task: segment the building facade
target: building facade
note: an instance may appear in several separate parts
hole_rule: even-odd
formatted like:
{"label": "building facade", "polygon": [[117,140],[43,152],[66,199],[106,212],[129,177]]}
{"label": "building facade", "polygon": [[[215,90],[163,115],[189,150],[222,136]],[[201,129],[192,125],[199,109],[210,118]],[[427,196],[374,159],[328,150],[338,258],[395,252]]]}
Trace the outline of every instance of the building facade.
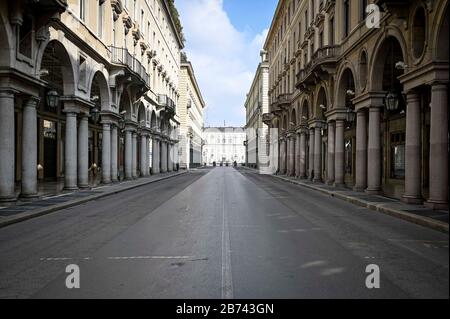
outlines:
{"label": "building facade", "polygon": [[274,173],[270,165],[269,156],[270,138],[268,125],[262,122],[262,118],[263,114],[267,114],[269,109],[268,87],[269,85],[269,66],[267,58],[267,53],[261,50],[261,61],[257,68],[255,76],[245,102],[246,116],[246,124],[245,128],[247,137],[246,142],[246,166],[252,167],[257,169],[263,174]]}
{"label": "building facade", "polygon": [[203,151],[203,164],[209,165],[213,165],[213,163],[225,165],[231,165],[235,162],[238,164],[245,164],[245,155],[246,149],[244,143],[246,139],[246,133],[244,128],[238,127],[208,127],[203,129],[203,138],[204,142]]}
{"label": "building facade", "polygon": [[18,197],[33,197],[37,195],[38,182],[63,180],[65,189],[88,188],[95,178],[106,184],[124,179],[131,179],[174,170],[178,153],[174,151],[178,136],[179,121],[176,115],[176,105],[179,96],[178,87],[180,51],[183,47],[182,35],[176,30],[168,0],[101,0],[97,1],[77,0],[46,0],[34,2],[18,1],[0,1],[0,201],[13,201]]}
{"label": "building facade", "polygon": [[180,96],[177,108],[177,113],[180,119],[180,134],[179,151],[180,157],[179,159],[180,167],[184,169],[202,166],[202,132],[204,125],[204,113],[205,103],[195,76],[193,67],[190,61],[188,61],[185,54],[181,54],[181,64],[179,86],[179,90]]}
{"label": "building facade", "polygon": [[379,194],[400,199],[408,203],[424,203],[433,209],[448,209],[448,29],[448,1],[343,1],[280,0],[264,48],[269,53],[269,84],[270,112],[266,116],[266,123],[279,131],[279,173],[350,188],[370,194]]}

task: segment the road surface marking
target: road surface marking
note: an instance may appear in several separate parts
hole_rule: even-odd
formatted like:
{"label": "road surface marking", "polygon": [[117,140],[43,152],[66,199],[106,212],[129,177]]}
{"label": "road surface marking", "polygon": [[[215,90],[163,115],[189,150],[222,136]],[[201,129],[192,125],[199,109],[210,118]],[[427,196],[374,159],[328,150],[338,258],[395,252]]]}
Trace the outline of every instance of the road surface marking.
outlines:
{"label": "road surface marking", "polygon": [[43,200],[51,199],[65,196],[73,194],[73,192],[69,193],[68,193],[52,196],[44,197]]}
{"label": "road surface marking", "polygon": [[[222,299],[233,299],[233,291],[232,278],[231,267],[230,244],[229,231],[226,211],[225,208],[225,187],[226,183],[223,183],[222,190],[222,252],[222,284],[221,295]],[[225,180],[225,176],[223,173],[224,178]]]}

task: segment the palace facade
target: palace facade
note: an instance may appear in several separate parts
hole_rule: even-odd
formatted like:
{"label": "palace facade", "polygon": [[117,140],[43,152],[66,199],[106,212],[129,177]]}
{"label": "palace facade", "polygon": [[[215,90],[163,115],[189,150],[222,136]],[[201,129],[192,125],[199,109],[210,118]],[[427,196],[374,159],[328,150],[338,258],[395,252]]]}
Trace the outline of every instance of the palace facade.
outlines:
{"label": "palace facade", "polygon": [[408,203],[423,203],[434,209],[448,209],[448,97],[449,27],[448,0],[415,1],[280,0],[264,47],[269,57],[269,112],[263,115],[264,122],[278,131],[273,146],[279,149],[277,172],[339,187],[344,187],[371,194],[379,194],[400,199]]}
{"label": "palace facade", "polygon": [[174,20],[173,0],[52,0],[32,1],[0,1],[0,201],[13,201],[18,197],[33,197],[37,195],[37,186],[40,182],[63,180],[65,189],[87,188],[97,179],[106,184],[124,179],[131,179],[174,170],[178,161],[176,147],[178,140],[179,119],[176,114],[176,107],[179,97],[178,82],[180,66],[180,51],[183,47],[183,37]]}

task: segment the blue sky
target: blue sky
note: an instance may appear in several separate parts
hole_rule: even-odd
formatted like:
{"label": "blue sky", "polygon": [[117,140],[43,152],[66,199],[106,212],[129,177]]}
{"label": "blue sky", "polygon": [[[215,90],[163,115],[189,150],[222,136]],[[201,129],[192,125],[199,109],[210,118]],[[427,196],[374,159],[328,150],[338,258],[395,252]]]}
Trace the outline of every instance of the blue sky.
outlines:
{"label": "blue sky", "polygon": [[205,112],[205,126],[222,126],[225,120],[226,126],[245,126],[245,111],[244,107],[245,97],[250,87],[257,66],[260,60],[259,52],[261,50],[277,4],[277,0],[176,0],[176,5],[179,11],[186,39],[186,46],[185,50],[194,67],[194,71],[207,106]]}

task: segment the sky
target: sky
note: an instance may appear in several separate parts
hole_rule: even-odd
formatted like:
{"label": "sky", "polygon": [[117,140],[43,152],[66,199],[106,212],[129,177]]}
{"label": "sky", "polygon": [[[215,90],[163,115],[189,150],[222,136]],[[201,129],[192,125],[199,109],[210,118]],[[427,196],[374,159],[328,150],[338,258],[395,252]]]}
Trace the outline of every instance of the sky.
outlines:
{"label": "sky", "polygon": [[176,0],[175,3],[178,9],[186,40],[184,51],[191,62],[204,99],[206,103],[205,116],[205,126],[239,126],[245,126],[245,113],[244,102],[254,77],[260,58],[259,53],[263,46],[278,0]]}

